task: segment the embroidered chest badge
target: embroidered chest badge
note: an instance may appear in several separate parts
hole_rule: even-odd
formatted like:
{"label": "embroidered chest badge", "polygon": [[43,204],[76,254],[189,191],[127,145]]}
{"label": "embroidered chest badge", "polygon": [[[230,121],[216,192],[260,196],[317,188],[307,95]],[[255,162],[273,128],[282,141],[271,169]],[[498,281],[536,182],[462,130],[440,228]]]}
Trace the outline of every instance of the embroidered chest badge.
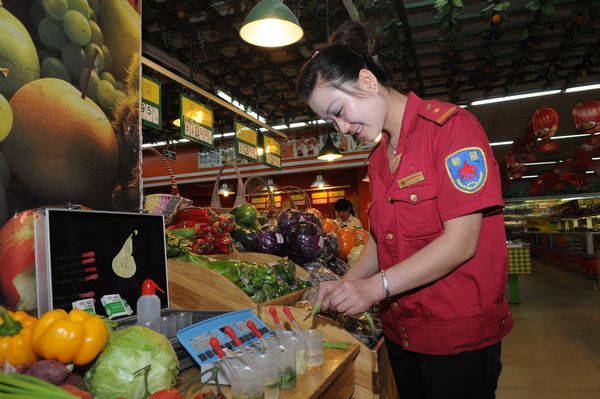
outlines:
{"label": "embroidered chest badge", "polygon": [[488,171],[484,152],[478,147],[463,148],[447,156],[445,160],[446,169],[451,180],[456,189],[462,192],[470,194],[477,192],[483,187],[487,179]]}

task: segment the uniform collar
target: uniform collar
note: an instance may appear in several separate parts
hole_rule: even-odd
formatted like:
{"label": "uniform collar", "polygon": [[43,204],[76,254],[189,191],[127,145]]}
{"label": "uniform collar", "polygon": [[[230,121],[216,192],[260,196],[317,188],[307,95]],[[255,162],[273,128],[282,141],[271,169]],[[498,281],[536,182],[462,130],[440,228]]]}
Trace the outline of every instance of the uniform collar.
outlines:
{"label": "uniform collar", "polygon": [[415,131],[415,126],[418,119],[418,111],[420,107],[423,102],[424,101],[413,92],[409,92],[407,96],[408,97],[406,106],[404,112],[401,130],[401,136],[407,137]]}

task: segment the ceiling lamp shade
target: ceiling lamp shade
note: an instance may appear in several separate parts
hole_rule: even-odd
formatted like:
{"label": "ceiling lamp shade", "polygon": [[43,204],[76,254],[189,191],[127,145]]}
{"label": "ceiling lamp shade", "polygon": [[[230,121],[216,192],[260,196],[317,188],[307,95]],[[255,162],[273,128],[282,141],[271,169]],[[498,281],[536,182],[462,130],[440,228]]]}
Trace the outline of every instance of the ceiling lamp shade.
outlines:
{"label": "ceiling lamp shade", "polygon": [[303,37],[303,31],[296,17],[288,7],[284,4],[282,0],[261,0],[247,15],[240,30],[240,35],[243,40],[253,45],[265,47],[277,47],[289,45],[298,41]]}
{"label": "ceiling lamp shade", "polygon": [[323,188],[330,185],[322,176],[322,175],[319,174],[313,182],[310,187],[314,187]]}
{"label": "ceiling lamp shade", "polygon": [[273,179],[269,178],[267,180],[267,185],[262,188],[262,190],[267,191],[267,190],[273,192],[275,189],[274,183]]}
{"label": "ceiling lamp shade", "polygon": [[229,194],[233,194],[233,191],[228,187],[227,183],[223,182],[222,187],[218,190],[218,194],[223,196],[228,198]]}
{"label": "ceiling lamp shade", "polygon": [[327,161],[332,161],[340,158],[343,156],[339,149],[335,146],[333,142],[329,133],[328,134],[327,138],[322,148],[320,150],[317,159]]}

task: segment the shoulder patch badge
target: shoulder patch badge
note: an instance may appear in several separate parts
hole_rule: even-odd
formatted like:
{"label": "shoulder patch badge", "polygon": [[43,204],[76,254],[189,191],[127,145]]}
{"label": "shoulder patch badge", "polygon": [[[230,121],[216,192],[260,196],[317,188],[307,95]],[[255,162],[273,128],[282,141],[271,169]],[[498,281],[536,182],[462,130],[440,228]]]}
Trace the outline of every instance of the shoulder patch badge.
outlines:
{"label": "shoulder patch badge", "polygon": [[481,148],[477,147],[467,147],[459,150],[447,156],[445,160],[446,169],[451,180],[455,188],[460,191],[469,194],[479,191],[484,185],[487,179],[488,170],[485,155]]}

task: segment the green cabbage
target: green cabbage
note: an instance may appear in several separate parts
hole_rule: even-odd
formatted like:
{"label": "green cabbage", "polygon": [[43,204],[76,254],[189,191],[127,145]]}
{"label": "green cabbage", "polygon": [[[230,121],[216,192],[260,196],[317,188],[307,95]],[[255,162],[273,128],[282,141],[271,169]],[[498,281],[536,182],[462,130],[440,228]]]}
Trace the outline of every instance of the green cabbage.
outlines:
{"label": "green cabbage", "polygon": [[132,326],[113,332],[107,345],[91,368],[85,373],[85,380],[95,399],[111,399],[121,396],[131,399],[142,399],[146,391],[144,384],[144,377],[136,372],[150,365],[148,377],[148,390],[153,393],[159,390],[169,388],[175,385],[179,369],[179,362],[174,350],[166,337],[159,333],[142,326]]}

